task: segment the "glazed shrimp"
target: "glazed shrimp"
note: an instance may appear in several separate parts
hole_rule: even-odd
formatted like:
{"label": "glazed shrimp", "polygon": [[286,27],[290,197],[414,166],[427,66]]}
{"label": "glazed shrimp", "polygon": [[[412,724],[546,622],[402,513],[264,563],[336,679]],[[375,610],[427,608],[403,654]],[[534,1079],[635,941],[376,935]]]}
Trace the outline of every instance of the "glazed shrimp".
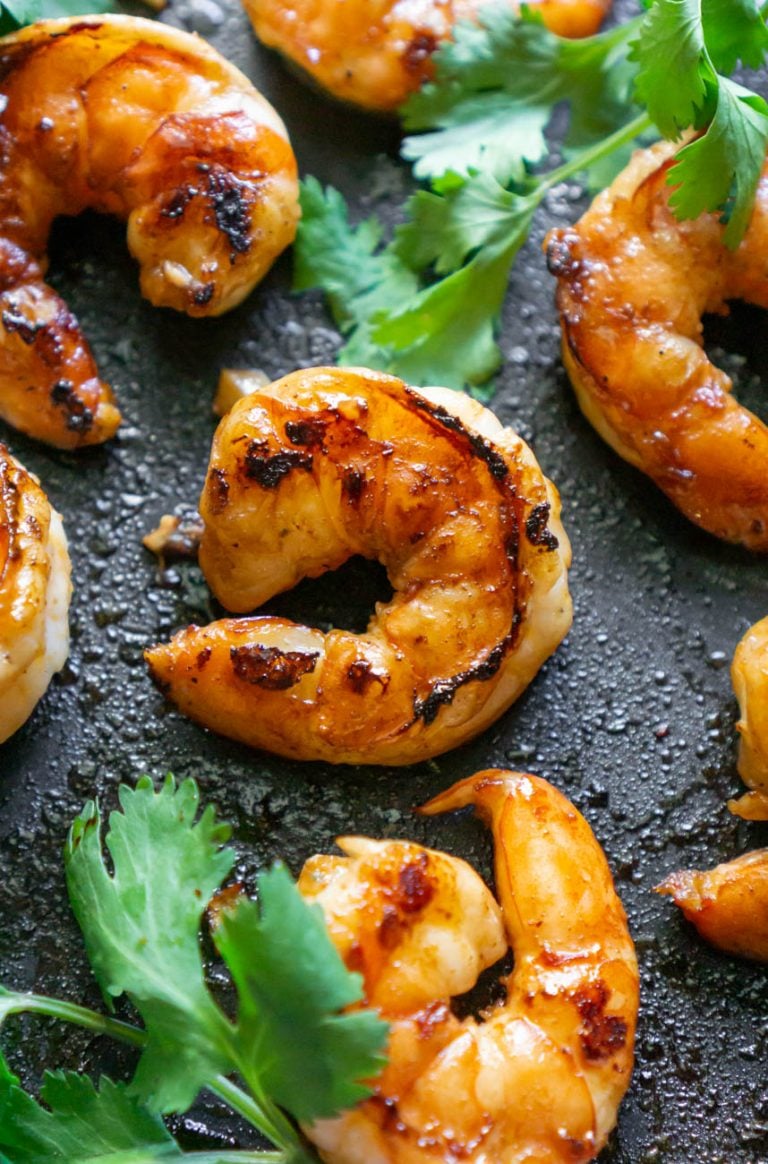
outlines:
{"label": "glazed shrimp", "polygon": [[[586,821],[562,795],[541,778],[491,769],[461,782],[431,801],[423,811],[436,813],[472,804],[492,826],[501,917],[479,878],[458,859],[413,845],[344,837],[339,842],[346,858],[318,857],[307,862],[298,883],[302,893],[322,906],[332,939],[348,967],[362,973],[365,1003],[377,1007],[390,1024],[388,1062],[371,1098],[336,1119],[315,1124],[307,1132],[328,1164],[418,1164],[437,1161],[477,1164],[576,1164],[593,1159],[605,1143],[630,1080],[638,999],[638,973],[632,940],[604,856]],[[468,988],[508,943],[515,957],[515,968],[504,980],[507,998],[486,1012],[485,1021],[459,1020],[450,1012],[450,996]]]}
{"label": "glazed shrimp", "polygon": [[744,635],[735,652],[731,670],[731,676],[741,715],[737,728],[741,735],[738,764],[738,770],[744,782],[751,790],[736,800],[728,801],[731,811],[747,819],[768,820],[768,617],[757,623]]}
{"label": "glazed shrimp", "polygon": [[[474,20],[488,0],[345,0],[344,4],[334,0],[242,0],[257,36],[264,44],[279,51],[318,84],[339,99],[379,112],[393,112],[433,74],[431,56],[441,43],[450,37],[456,22]],[[595,33],[611,6],[611,0],[533,0],[530,6],[540,13],[549,30],[567,37],[583,37]],[[516,10],[519,6],[510,0],[510,7]]]}
{"label": "glazed shrimp", "polygon": [[561,313],[564,362],[584,414],[613,449],[631,464],[645,471],[690,520],[717,536],[760,551],[768,551],[768,427],[733,398],[730,379],[710,362],[702,346],[702,313],[726,311],[727,300],[738,298],[768,308],[768,174],[761,177],[751,224],[739,249],[730,252],[722,242],[723,227],[714,213],[681,223],[671,213],[667,180],[677,147],[666,142],[635,154],[628,168],[594,202],[577,226],[553,231],[546,242],[549,267],[558,280],[557,302]]}
{"label": "glazed shrimp", "polygon": [[280,118],[243,75],[200,39],[155,22],[120,15],[39,22],[0,41],[0,416],[19,429],[56,446],[70,448],[104,441],[114,434],[121,418],[73,314],[44,281],[46,244],[53,219],[91,208],[127,219],[129,249],[140,265],[142,293],[155,305],[172,307],[195,316],[220,314],[242,301],[294,235],[299,210],[295,160]]}
{"label": "glazed shrimp", "polygon": [[336,629],[326,633],[271,616],[225,619],[203,628],[191,627],[146,653],[153,678],[186,715],[227,736],[290,757],[348,763],[410,764],[453,747],[480,732],[514,701],[567,632],[572,614],[566,575],[571,551],[559,521],[559,498],[524,442],[469,396],[443,389],[413,389],[393,377],[361,369],[319,368],[298,371],[241,399],[219,424],[200,505],[204,526],[199,560],[214,594],[229,611],[248,612],[306,577],[317,577],[357,554],[384,563],[395,594],[390,602],[379,604],[363,636]]}
{"label": "glazed shrimp", "polygon": [[71,591],[69,555],[61,518],[52,508],[38,482],[0,444],[0,743],[6,740],[24,723],[47,688],[53,674],[61,669],[67,657],[69,641],[67,616]]}
{"label": "glazed shrimp", "polygon": [[750,852],[732,861],[720,865],[709,871],[683,870],[673,873],[655,889],[658,893],[670,895],[702,937],[721,950],[741,957],[768,962],[768,848]]}

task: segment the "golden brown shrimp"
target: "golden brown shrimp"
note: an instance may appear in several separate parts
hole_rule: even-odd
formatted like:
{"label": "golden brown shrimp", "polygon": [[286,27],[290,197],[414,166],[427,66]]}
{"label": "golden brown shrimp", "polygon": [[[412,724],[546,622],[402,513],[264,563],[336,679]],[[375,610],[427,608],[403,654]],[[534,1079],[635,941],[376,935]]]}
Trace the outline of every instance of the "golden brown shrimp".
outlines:
{"label": "golden brown shrimp", "polygon": [[67,657],[69,641],[67,616],[70,596],[70,562],[62,523],[37,481],[0,445],[0,744],[13,734],[26,720],[45,691],[53,674],[62,668]]}
{"label": "golden brown shrimp", "polygon": [[710,362],[702,346],[702,314],[727,311],[727,300],[737,298],[768,308],[768,174],[763,173],[749,230],[737,251],[729,251],[722,241],[723,227],[714,213],[692,221],[678,222],[669,207],[668,175],[677,147],[666,142],[636,153],[627,169],[595,201],[576,226],[552,231],[547,240],[548,265],[558,279],[557,302],[561,312],[564,362],[584,413],[603,438],[626,460],[646,473],[691,520],[717,536],[762,551],[768,550],[768,427],[733,398],[730,379]]}
{"label": "golden brown shrimp", "polygon": [[[366,1004],[377,1007],[390,1024],[387,1066],[375,1085],[374,1096],[337,1119],[317,1123],[307,1131],[327,1164],[426,1164],[429,1160],[473,1164],[576,1164],[593,1159],[605,1143],[630,1080],[638,996],[638,973],[633,945],[604,855],[585,820],[559,792],[541,778],[491,769],[461,782],[429,803],[423,811],[435,813],[472,804],[490,823],[494,834],[496,878],[503,928],[487,889],[462,861],[415,845],[343,837],[339,843],[347,857],[315,857],[306,864],[298,882],[302,894],[322,905],[332,939],[349,968],[361,972]],[[515,967],[505,980],[506,1000],[487,1011],[484,1022],[457,1019],[450,1011],[450,997],[474,984],[477,972],[492,962],[507,943],[514,953]]]}
{"label": "golden brown shrimp", "polygon": [[383,562],[395,592],[391,602],[379,604],[364,635],[334,629],[327,634],[272,616],[226,619],[202,628],[191,627],[146,654],[153,678],[186,715],[227,736],[289,757],[349,763],[409,764],[459,745],[485,728],[514,701],[564,636],[572,620],[566,573],[571,550],[559,522],[559,498],[522,440],[473,399],[445,389],[413,389],[393,377],[361,369],[319,368],[298,371],[239,400],[218,427],[200,507],[205,526],[199,559],[214,594],[230,611],[249,612],[306,577],[316,577],[357,555]]}
{"label": "golden brown shrimp", "polygon": [[282,121],[244,76],[199,38],[151,21],[120,15],[39,22],[0,41],[0,416],[23,431],[55,445],[68,448],[101,442],[113,435],[121,419],[73,314],[44,281],[46,244],[53,219],[91,208],[128,219],[128,246],[140,265],[142,293],[155,305],[169,306],[193,315],[215,315],[239,304],[294,236],[298,213],[296,165]]}
{"label": "golden brown shrimp", "polygon": [[723,951],[742,957],[768,962],[768,848],[750,852],[732,861],[720,865],[709,871],[683,870],[671,874],[655,890],[660,893],[670,895],[702,937]]}
{"label": "golden brown shrimp", "polygon": [[736,727],[741,734],[738,769],[744,783],[752,790],[736,800],[730,800],[728,806],[736,815],[753,820],[768,820],[768,617],[757,623],[744,635],[735,652],[730,675],[742,715]]}
{"label": "golden brown shrimp", "polygon": [[[450,37],[456,22],[474,20],[488,0],[343,0],[242,0],[257,35],[264,44],[279,51],[335,97],[375,111],[392,112],[432,74],[432,55],[442,42]],[[530,7],[539,12],[548,29],[566,37],[583,37],[595,33],[611,6],[611,0],[532,0]],[[517,10],[518,5],[510,0],[510,7]]]}

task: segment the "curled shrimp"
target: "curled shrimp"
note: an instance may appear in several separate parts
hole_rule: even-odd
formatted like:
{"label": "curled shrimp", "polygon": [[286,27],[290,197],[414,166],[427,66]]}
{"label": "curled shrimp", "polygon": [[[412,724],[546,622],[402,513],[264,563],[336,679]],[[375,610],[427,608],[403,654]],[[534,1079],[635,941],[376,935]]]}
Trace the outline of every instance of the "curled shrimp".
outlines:
{"label": "curled shrimp", "polygon": [[470,397],[445,389],[412,389],[396,378],[362,369],[320,368],[298,371],[239,400],[218,426],[200,506],[204,527],[199,561],[215,595],[228,610],[247,613],[306,577],[317,577],[357,554],[383,562],[395,592],[390,602],[378,604],[365,634],[318,630],[269,616],[221,620],[203,628],[191,627],[145,653],[153,678],[186,715],[224,735],[285,756],[334,762],[408,764],[454,747],[480,732],[514,701],[567,632],[572,614],[566,574],[571,549],[559,522],[559,497],[522,440]]}
{"label": "curled shrimp", "polygon": [[6,740],[24,723],[47,688],[53,674],[60,670],[67,658],[69,641],[67,616],[71,591],[69,555],[61,518],[51,506],[37,480],[12,457],[6,447],[0,444],[0,743]]}
{"label": "curled shrimp", "polygon": [[710,362],[702,346],[702,314],[727,311],[727,300],[737,298],[768,308],[768,281],[765,258],[768,251],[768,179],[763,172],[750,225],[742,244],[733,252],[723,243],[723,226],[716,214],[706,214],[693,221],[677,221],[670,208],[668,178],[677,146],[661,143],[635,154],[627,169],[595,201],[576,226],[552,231],[547,240],[548,265],[558,280],[557,301],[561,314],[564,362],[584,414],[610,446],[631,464],[648,474],[689,519],[717,536],[762,552],[768,550],[768,427],[733,398],[731,380]]}
{"label": "curled shrimp", "polygon": [[282,121],[244,76],[199,38],[147,20],[118,15],[39,22],[0,41],[0,416],[19,429],[56,446],[70,448],[104,441],[114,434],[121,418],[73,314],[45,281],[47,239],[54,218],[91,208],[127,219],[129,249],[140,264],[142,293],[155,305],[169,306],[196,316],[220,314],[242,301],[294,235],[298,213],[296,164]]}
{"label": "curled shrimp", "polygon": [[732,682],[741,713],[737,728],[741,735],[738,763],[739,774],[751,791],[734,800],[729,801],[730,810],[746,819],[768,820],[768,616],[750,628],[740,641],[734,655],[731,671]]}
{"label": "curled shrimp", "polygon": [[671,874],[655,890],[660,893],[671,896],[703,938],[721,950],[741,957],[768,962],[768,848],[750,852],[708,871],[682,870]]}
{"label": "curled shrimp", "polygon": [[[461,782],[428,803],[423,811],[434,813],[471,805],[492,825],[500,911],[476,874],[458,859],[403,842],[345,838],[338,841],[346,857],[315,857],[306,864],[298,882],[302,894],[322,905],[332,939],[349,968],[361,972],[366,1004],[376,1006],[390,1024],[388,1062],[371,1098],[336,1119],[315,1124],[307,1132],[328,1164],[420,1164],[426,1162],[578,1164],[593,1159],[607,1139],[630,1079],[638,998],[638,974],[634,948],[604,855],[586,821],[562,795],[540,777],[490,769]],[[515,956],[514,970],[504,979],[507,998],[487,1011],[482,1022],[452,1015],[449,997],[472,986],[479,971],[492,963],[508,944]]]}
{"label": "curled shrimp", "polygon": [[[376,111],[393,112],[433,74],[431,57],[440,44],[450,37],[456,22],[476,19],[487,0],[343,0],[289,0],[244,0],[245,9],[261,42],[277,50],[336,98]],[[595,33],[611,5],[611,0],[533,0],[530,7],[540,13],[548,29],[566,37],[583,37]],[[518,5],[510,0],[510,7],[517,11]]]}

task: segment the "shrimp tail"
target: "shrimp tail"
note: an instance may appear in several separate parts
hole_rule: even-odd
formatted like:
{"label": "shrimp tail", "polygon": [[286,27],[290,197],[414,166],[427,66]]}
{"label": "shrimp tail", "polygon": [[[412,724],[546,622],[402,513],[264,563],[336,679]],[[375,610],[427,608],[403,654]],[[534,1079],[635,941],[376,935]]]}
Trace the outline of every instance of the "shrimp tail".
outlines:
{"label": "shrimp tail", "polygon": [[768,963],[768,848],[750,852],[707,871],[681,870],[672,873],[654,889],[659,894],[670,896],[703,938],[725,953]]}

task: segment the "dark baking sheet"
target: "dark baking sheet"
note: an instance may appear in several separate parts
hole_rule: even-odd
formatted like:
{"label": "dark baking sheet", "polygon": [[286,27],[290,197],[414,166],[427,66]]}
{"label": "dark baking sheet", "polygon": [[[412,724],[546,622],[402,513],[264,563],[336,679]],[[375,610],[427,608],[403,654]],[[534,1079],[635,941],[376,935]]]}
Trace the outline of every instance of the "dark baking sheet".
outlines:
{"label": "dark baking sheet", "polygon": [[[730,817],[724,799],[741,788],[735,769],[735,715],[727,664],[746,626],[768,612],[767,561],[718,543],[686,523],[648,481],[619,461],[581,418],[559,362],[557,321],[539,245],[547,228],[573,220],[586,203],[576,186],[555,191],[514,271],[501,336],[506,359],[493,407],[526,437],[562,492],[565,523],[573,542],[573,632],[516,706],[472,745],[412,769],[363,769],[292,763],[249,751],[202,731],[168,709],[147,679],[141,648],[189,622],[209,618],[208,597],[196,567],[182,566],[161,576],[140,540],[163,513],[198,497],[214,422],[209,406],[220,366],[256,366],[277,377],[299,366],[332,361],[339,341],[318,295],[291,296],[289,259],[284,259],[243,307],[218,321],[192,321],[142,302],[120,224],[91,216],[56,226],[51,278],[78,312],[105,374],[116,386],[126,423],[109,447],[76,455],[47,450],[11,432],[0,434],[38,475],[66,519],[75,577],[71,660],[27,725],[0,749],[0,981],[99,1004],[64,893],[60,854],[66,827],[84,800],[96,793],[111,807],[117,784],[143,773],[193,775],[234,826],[243,875],[280,854],[296,874],[305,856],[329,848],[339,831],[413,837],[466,856],[488,872],[490,845],[481,827],[465,816],[419,821],[410,809],[458,777],[490,765],[524,767],[552,779],[585,812],[607,852],[631,921],[642,966],[642,1007],[634,1081],[604,1160],[625,1164],[764,1164],[768,1159],[768,982],[767,969],[719,956],[699,941],[670,904],[649,892],[664,874],[680,865],[711,864],[768,842],[768,830]],[[257,45],[235,1],[179,0],[162,18],[205,35],[263,88],[287,121],[302,169],[342,188],[359,216],[375,210],[390,218],[410,182],[398,161],[396,128],[332,104],[306,88]],[[385,584],[379,568],[355,564],[280,600],[281,611],[321,624],[334,619],[361,627]],[[24,1018],[6,1028],[15,1064],[33,1081],[43,1064],[115,1069],[114,1051],[83,1033]],[[760,313],[738,312],[710,329],[709,342],[738,381],[740,395],[760,412],[765,325]],[[176,1125],[189,1145],[236,1142],[239,1128],[206,1100]]]}

